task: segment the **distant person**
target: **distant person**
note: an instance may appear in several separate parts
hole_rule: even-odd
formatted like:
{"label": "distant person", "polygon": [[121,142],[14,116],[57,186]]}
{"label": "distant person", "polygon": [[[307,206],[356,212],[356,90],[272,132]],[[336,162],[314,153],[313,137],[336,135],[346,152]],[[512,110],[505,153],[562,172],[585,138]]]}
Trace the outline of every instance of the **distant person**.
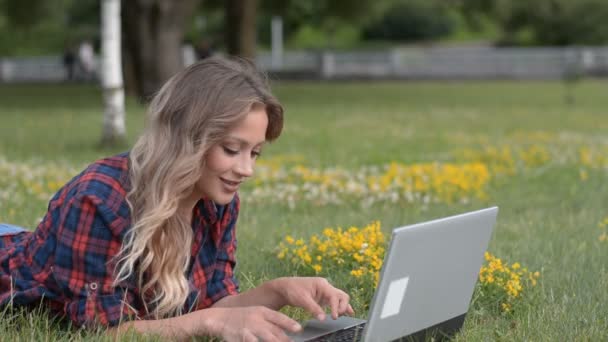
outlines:
{"label": "distant person", "polygon": [[212,47],[208,40],[203,39],[198,42],[198,43],[196,47],[196,53],[199,60],[211,57],[213,53]]}
{"label": "distant person", "polygon": [[197,60],[196,52],[191,42],[189,41],[184,41],[181,46],[182,60],[183,66],[186,67],[190,65],[195,63]]}
{"label": "distant person", "polygon": [[78,57],[79,67],[82,79],[86,81],[94,79],[96,66],[94,50],[92,43],[88,40],[84,40],[80,45],[78,49]]}
{"label": "distant person", "polygon": [[63,64],[66,71],[66,80],[68,81],[72,81],[75,79],[76,59],[76,55],[73,46],[68,46],[65,50],[62,59]]}
{"label": "distant person", "polygon": [[15,226],[0,224],[0,313],[3,305],[36,306],[41,302],[53,312],[69,319],[77,326],[92,328],[97,326],[112,327],[111,334],[132,328],[143,333],[161,334],[165,339],[188,340],[196,336],[214,336],[229,341],[287,341],[286,331],[295,332],[301,329],[299,324],[278,310],[287,305],[303,308],[321,320],[327,318],[323,307],[329,307],[333,318],[353,312],[348,295],[320,277],[284,277],[271,280],[241,293],[236,277],[237,219],[240,208],[238,191],[242,183],[252,177],[257,159],[266,144],[278,138],[283,129],[283,108],[270,91],[266,79],[252,63],[241,60],[212,57],[193,64],[169,79],[151,102],[144,131],[130,151],[96,161],[60,189],[49,202],[48,211],[34,232]]}

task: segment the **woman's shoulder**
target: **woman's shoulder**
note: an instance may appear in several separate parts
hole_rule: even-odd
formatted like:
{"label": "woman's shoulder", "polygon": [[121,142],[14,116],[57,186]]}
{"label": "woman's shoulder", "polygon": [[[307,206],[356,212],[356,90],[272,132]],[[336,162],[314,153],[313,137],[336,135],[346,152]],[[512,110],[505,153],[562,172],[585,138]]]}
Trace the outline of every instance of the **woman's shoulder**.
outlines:
{"label": "woman's shoulder", "polygon": [[129,189],[129,161],[128,152],[113,156],[99,159],[89,165],[78,175],[65,185],[67,190],[73,194],[88,195],[92,195],[96,197],[104,198],[118,194],[124,197]]}
{"label": "woman's shoulder", "polygon": [[[81,216],[83,211],[93,214],[94,220],[101,220],[118,234],[124,230],[128,225],[130,217],[130,210],[126,198],[129,188],[128,152],[117,155],[100,159],[87,166],[82,172],[67,183],[54,195],[49,204],[47,216],[54,222],[65,213],[66,217]],[[100,225],[95,222],[90,223],[94,225]]]}
{"label": "woman's shoulder", "polygon": [[128,151],[120,154],[99,159],[89,165],[82,173],[88,177],[91,177],[105,179],[112,179],[122,181],[126,176],[128,179],[129,167],[129,156]]}
{"label": "woman's shoulder", "polygon": [[112,202],[119,205],[124,201],[129,190],[129,160],[128,153],[122,153],[117,155],[100,159],[87,166],[84,170],[69,181],[54,195],[49,204],[49,210],[54,207],[61,206],[72,201],[78,201],[84,197],[98,203]]}

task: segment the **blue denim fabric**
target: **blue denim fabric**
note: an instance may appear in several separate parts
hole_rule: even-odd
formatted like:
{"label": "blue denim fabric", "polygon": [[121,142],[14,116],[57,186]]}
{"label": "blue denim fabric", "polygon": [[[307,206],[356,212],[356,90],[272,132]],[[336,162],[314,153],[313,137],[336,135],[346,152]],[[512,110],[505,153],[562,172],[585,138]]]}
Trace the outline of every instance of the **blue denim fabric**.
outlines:
{"label": "blue denim fabric", "polygon": [[27,230],[23,228],[18,226],[8,224],[0,223],[0,236],[11,235],[19,233],[24,232]]}

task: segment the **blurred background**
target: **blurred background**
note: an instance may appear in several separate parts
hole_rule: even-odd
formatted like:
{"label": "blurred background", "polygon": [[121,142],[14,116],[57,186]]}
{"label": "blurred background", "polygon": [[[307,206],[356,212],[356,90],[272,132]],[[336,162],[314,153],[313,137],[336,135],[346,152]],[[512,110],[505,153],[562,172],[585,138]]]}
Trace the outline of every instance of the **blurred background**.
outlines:
{"label": "blurred background", "polygon": [[[608,39],[608,2],[601,0],[373,0],[352,1],[338,0],[287,1],[269,0],[211,0],[149,1],[127,0],[121,3],[122,63],[127,93],[142,98],[150,95],[173,73],[196,60],[215,54],[238,55],[254,59],[258,65],[278,78],[337,79],[570,79],[582,76],[602,77],[608,74],[608,50],[604,47]],[[104,0],[0,0],[0,82],[95,82],[101,71],[101,10]]]}

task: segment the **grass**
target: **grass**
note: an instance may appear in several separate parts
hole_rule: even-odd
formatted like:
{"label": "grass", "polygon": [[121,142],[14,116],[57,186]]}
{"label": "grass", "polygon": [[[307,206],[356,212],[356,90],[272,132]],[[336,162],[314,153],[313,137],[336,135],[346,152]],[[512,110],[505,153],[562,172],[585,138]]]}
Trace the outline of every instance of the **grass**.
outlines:
{"label": "grass", "polygon": [[[460,162],[458,151],[466,149],[481,150],[489,146],[525,147],[542,146],[550,151],[550,161],[537,167],[521,167],[514,174],[494,175],[488,187],[486,199],[475,199],[465,204],[379,203],[365,209],[353,201],[337,205],[320,206],[304,201],[291,209],[280,203],[244,203],[239,222],[239,272],[243,288],[251,287],[266,279],[297,272],[281,264],[274,256],[276,243],[286,234],[307,237],[327,227],[362,226],[379,219],[385,232],[396,226],[444,216],[495,204],[500,206],[500,214],[489,250],[510,262],[519,262],[542,274],[538,285],[517,311],[509,315],[491,312],[477,307],[470,311],[464,328],[455,340],[608,340],[607,271],[608,243],[598,241],[598,223],[608,216],[608,177],[605,166],[586,166],[573,156],[582,145],[608,154],[608,128],[606,83],[586,80],[575,87],[576,105],[565,106],[563,84],[550,82],[411,82],[358,83],[276,82],[274,91],[286,107],[286,125],[283,136],[265,150],[262,160],[287,155],[299,155],[307,167],[323,169],[330,167],[354,169],[369,165],[382,165],[395,161],[407,164],[433,162]],[[98,89],[89,86],[23,85],[0,85],[0,159],[44,168],[53,165],[77,169],[98,158],[121,150],[98,150],[97,145],[101,132],[101,97]],[[101,339],[101,334],[67,331],[55,325],[42,313],[22,313],[0,321],[0,340]],[[31,227],[45,211],[46,200],[28,197],[25,184],[15,188],[17,193],[0,198],[0,220]],[[132,143],[142,127],[144,109],[133,100],[127,103],[129,136]],[[367,298],[365,294],[356,298],[355,309],[364,317]],[[10,179],[0,180],[0,192],[9,186]]]}

